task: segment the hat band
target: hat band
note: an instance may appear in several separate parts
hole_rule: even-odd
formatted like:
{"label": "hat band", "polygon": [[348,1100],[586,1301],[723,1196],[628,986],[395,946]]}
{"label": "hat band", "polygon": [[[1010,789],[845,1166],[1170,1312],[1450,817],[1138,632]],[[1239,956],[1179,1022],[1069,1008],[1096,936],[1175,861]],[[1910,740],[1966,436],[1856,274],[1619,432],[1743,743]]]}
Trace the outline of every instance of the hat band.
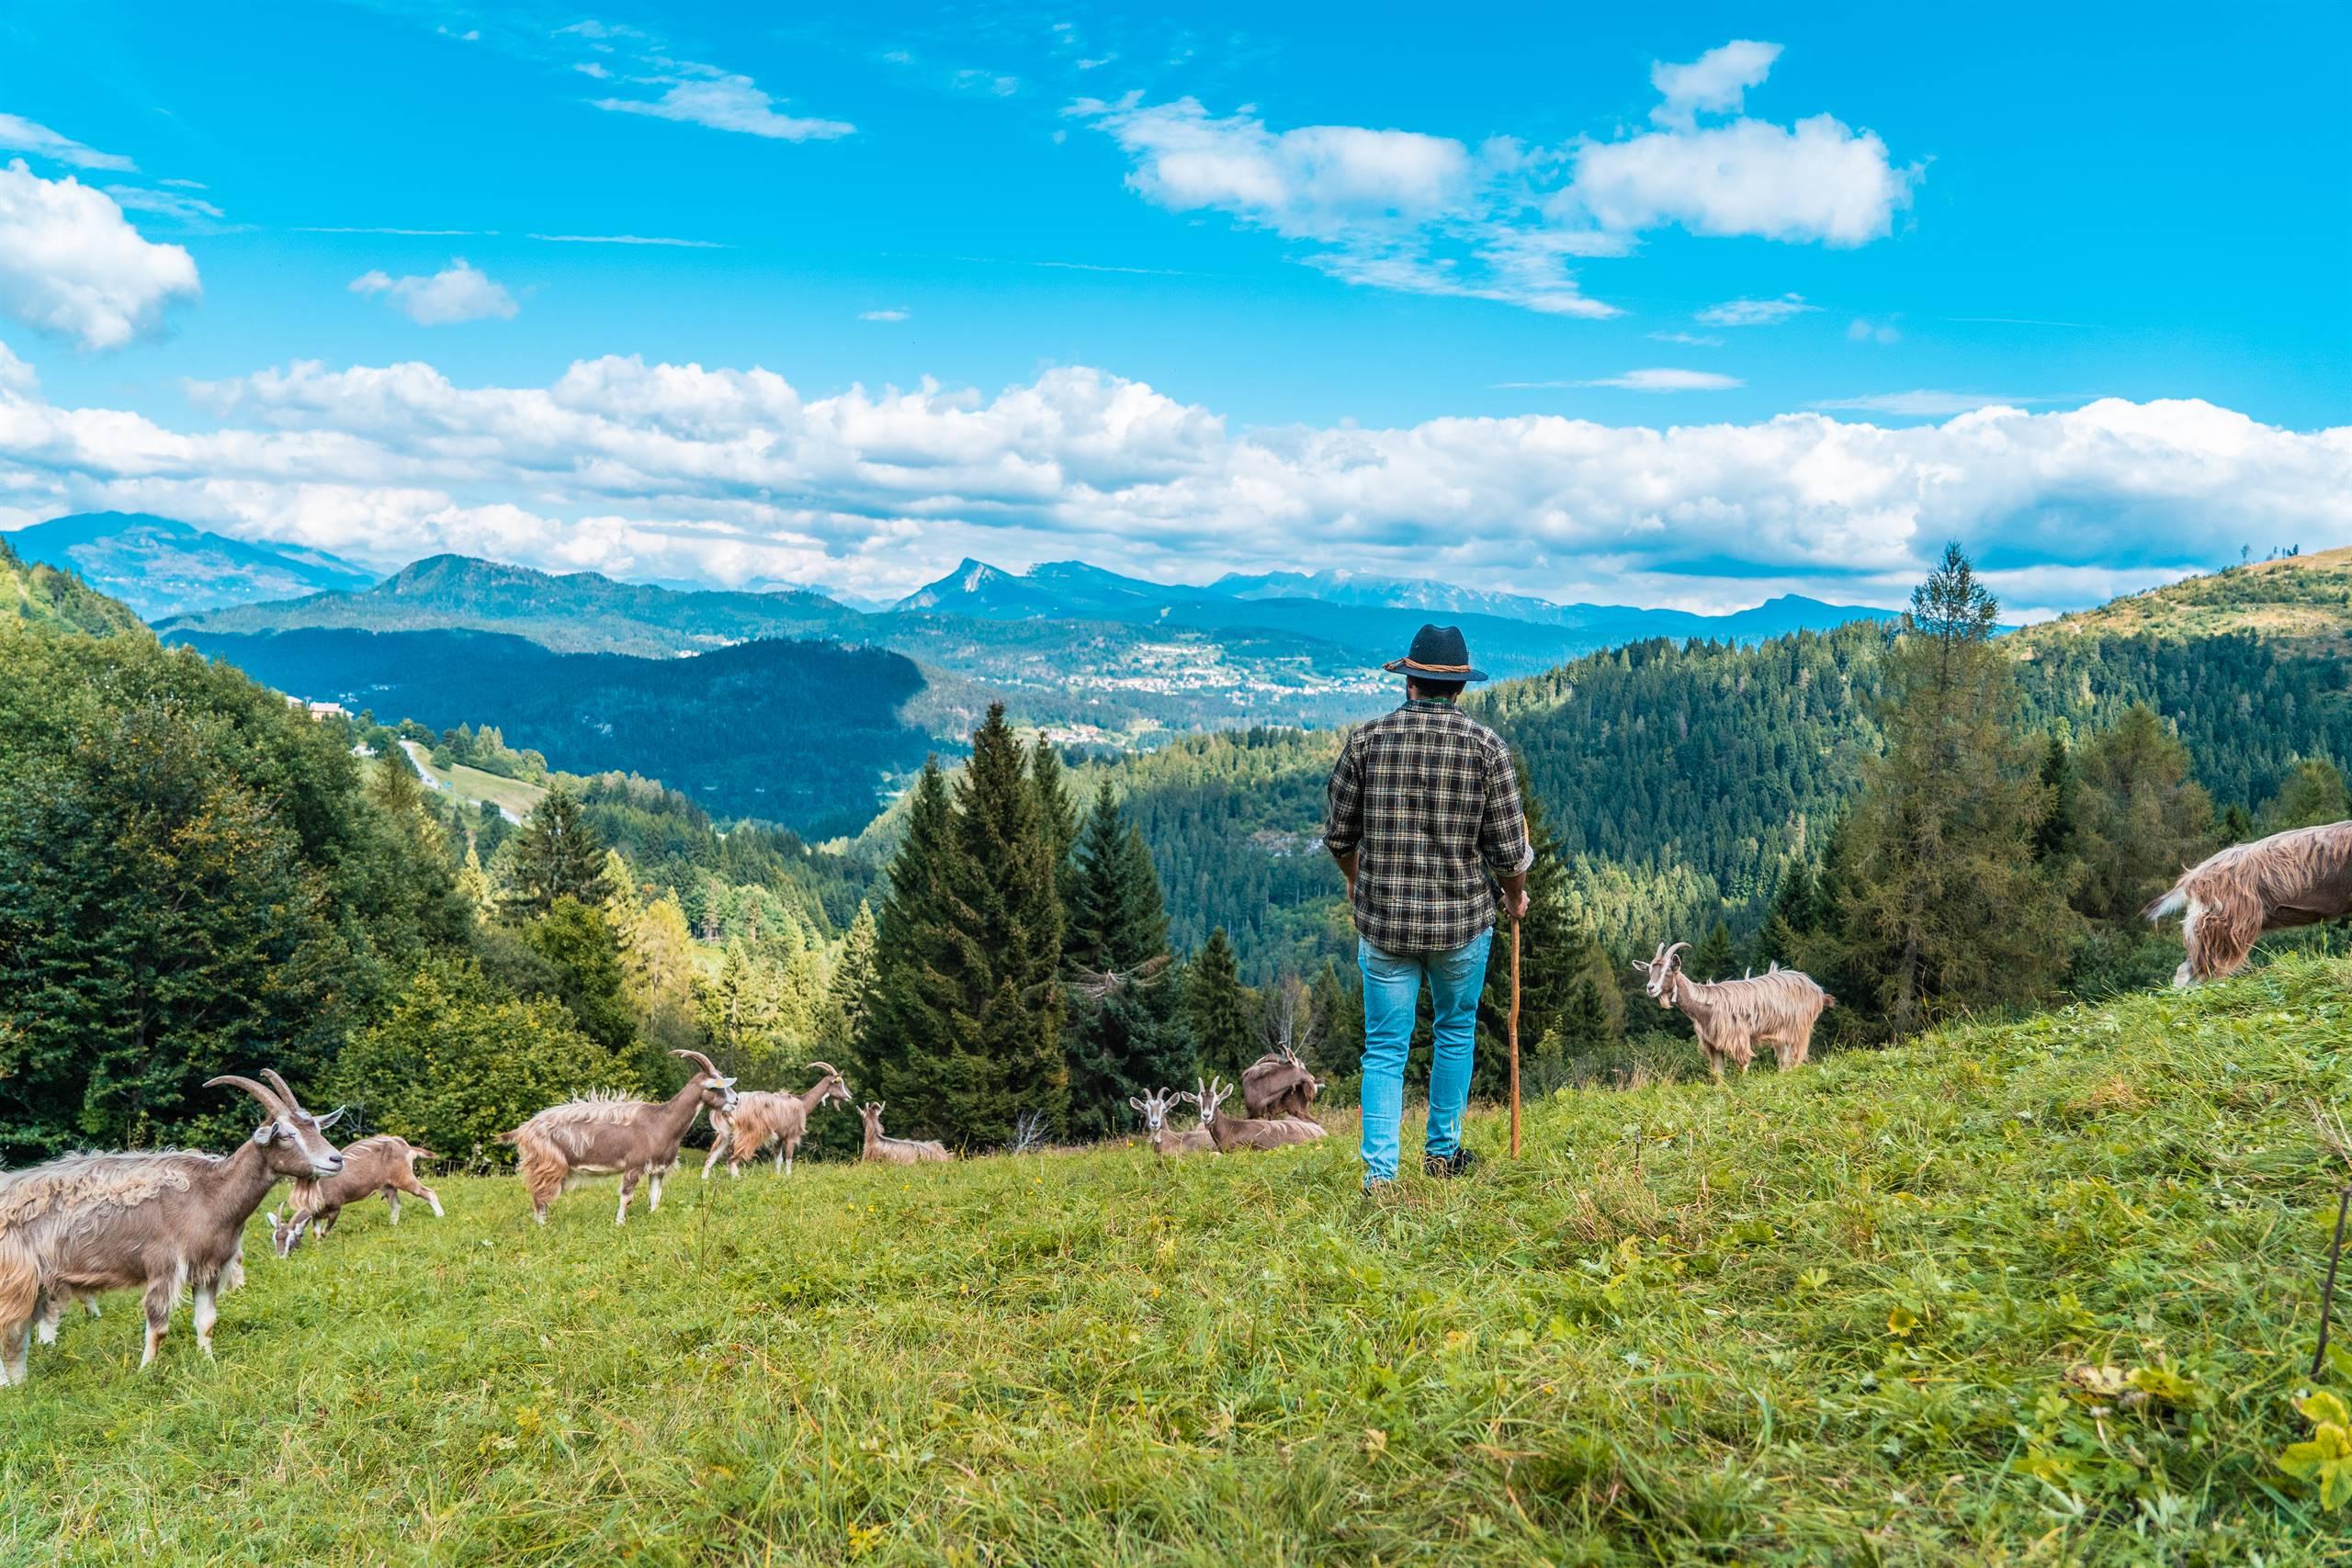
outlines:
{"label": "hat band", "polygon": [[1467,664],[1442,665],[1423,663],[1408,658],[1397,661],[1401,668],[1418,672],[1444,675],[1465,674],[1470,673],[1474,667]]}

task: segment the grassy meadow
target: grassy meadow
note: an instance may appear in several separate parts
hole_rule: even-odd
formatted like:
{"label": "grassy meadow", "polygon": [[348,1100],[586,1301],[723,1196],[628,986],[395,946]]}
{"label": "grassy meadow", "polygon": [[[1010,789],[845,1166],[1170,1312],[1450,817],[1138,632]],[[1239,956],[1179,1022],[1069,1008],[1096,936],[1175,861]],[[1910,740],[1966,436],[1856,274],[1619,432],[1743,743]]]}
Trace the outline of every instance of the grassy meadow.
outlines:
{"label": "grassy meadow", "polygon": [[1500,1160],[1501,1118],[1478,1120],[1479,1177],[1363,1201],[1344,1137],[1305,1150],[1164,1165],[1135,1146],[901,1169],[820,1166],[703,1186],[684,1171],[662,1211],[615,1233],[609,1182],[571,1194],[540,1231],[513,1179],[444,1179],[447,1218],[355,1207],[335,1235],[280,1263],[256,1220],[246,1289],[225,1301],[215,1364],[201,1361],[182,1316],[154,1375],[136,1375],[136,1299],[122,1293],[35,1355],[30,1387],[0,1393],[0,1559],[10,1562],[772,1563],[2305,1563],[2352,1558],[2352,1510],[2332,1515],[2274,1461],[2308,1427],[2290,1403],[2309,1371],[2321,1269],[2340,1179],[2315,1137],[2311,1102],[2345,1106],[2351,969],[2293,957],[2191,998],[2162,994],[1827,1059],[1791,1077],[1567,1094],[1531,1106],[1523,1161]]}

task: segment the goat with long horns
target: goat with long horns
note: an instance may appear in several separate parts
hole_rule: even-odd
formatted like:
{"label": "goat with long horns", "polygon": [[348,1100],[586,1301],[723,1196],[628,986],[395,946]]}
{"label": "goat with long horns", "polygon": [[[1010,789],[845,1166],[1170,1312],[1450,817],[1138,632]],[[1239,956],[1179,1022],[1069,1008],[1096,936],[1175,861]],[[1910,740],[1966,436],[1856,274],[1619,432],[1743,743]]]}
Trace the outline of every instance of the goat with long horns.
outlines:
{"label": "goat with long horns", "polygon": [[660,1103],[605,1096],[586,1096],[540,1111],[518,1129],[499,1134],[499,1141],[516,1145],[520,1174],[532,1199],[536,1221],[544,1224],[552,1200],[588,1175],[617,1174],[619,1200],[616,1224],[623,1225],[639,1180],[649,1181],[650,1211],[658,1213],[663,1179],[677,1168],[682,1142],[700,1111],[730,1112],[738,1102],[733,1082],[699,1052],[681,1049],[671,1054],[694,1062],[697,1070],[675,1095]]}

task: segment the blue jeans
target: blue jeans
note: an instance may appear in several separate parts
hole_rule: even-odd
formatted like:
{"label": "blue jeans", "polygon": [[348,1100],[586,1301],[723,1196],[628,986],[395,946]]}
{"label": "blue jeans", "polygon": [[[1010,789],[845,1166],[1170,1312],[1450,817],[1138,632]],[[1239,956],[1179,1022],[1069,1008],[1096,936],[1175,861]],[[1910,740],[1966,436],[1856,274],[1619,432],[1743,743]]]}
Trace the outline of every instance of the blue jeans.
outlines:
{"label": "blue jeans", "polygon": [[1393,954],[1360,939],[1359,960],[1363,974],[1365,1022],[1362,1092],[1362,1154],[1367,1180],[1394,1180],[1397,1174],[1405,1069],[1423,976],[1430,987],[1434,1021],[1434,1048],[1424,1153],[1442,1156],[1455,1152],[1473,1070],[1476,1011],[1493,934],[1491,928],[1459,948],[1434,953]]}

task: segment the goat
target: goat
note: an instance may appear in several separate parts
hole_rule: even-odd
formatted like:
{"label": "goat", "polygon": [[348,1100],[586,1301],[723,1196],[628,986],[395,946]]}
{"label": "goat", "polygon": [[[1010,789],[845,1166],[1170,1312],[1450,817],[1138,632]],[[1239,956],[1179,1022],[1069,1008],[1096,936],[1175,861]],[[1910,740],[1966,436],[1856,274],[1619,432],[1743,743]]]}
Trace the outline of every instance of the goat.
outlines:
{"label": "goat", "polygon": [[1288,1043],[1283,1041],[1241,1074],[1241,1092],[1248,1115],[1252,1118],[1283,1117],[1311,1119],[1311,1105],[1322,1086]]}
{"label": "goat", "polygon": [[1143,1097],[1130,1097],[1127,1103],[1144,1118],[1148,1143],[1163,1157],[1175,1157],[1196,1152],[1218,1153],[1213,1136],[1204,1125],[1182,1133],[1166,1125],[1166,1111],[1184,1098],[1178,1090],[1148,1089]]}
{"label": "goat", "polygon": [[2335,920],[2352,912],[2352,820],[2279,832],[2255,841],[2223,849],[2185,872],[2171,888],[2142,911],[2151,923],[2181,913],[2185,960],[2175,972],[2175,987],[2227,976],[2244,965],[2256,942],[2266,932]]}
{"label": "goat", "polygon": [[1237,1148],[1269,1149],[1308,1143],[1325,1137],[1326,1130],[1312,1120],[1301,1117],[1257,1118],[1235,1118],[1223,1113],[1222,1105],[1236,1090],[1214,1076],[1195,1090],[1182,1097],[1200,1108],[1202,1125],[1208,1131],[1218,1153]]}
{"label": "goat", "polygon": [[344,1169],[333,1179],[295,1180],[285,1216],[274,1210],[265,1216],[271,1226],[274,1249],[279,1258],[288,1258],[300,1243],[306,1230],[322,1238],[332,1230],[344,1206],[379,1194],[387,1201],[392,1224],[400,1224],[402,1193],[423,1198],[437,1219],[444,1213],[435,1193],[418,1180],[413,1169],[416,1160],[439,1157],[395,1135],[381,1134],[359,1140],[343,1149]]}
{"label": "goat", "polygon": [[515,1130],[499,1134],[498,1141],[516,1146],[520,1174],[533,1202],[536,1221],[544,1225],[551,1201],[587,1175],[617,1174],[619,1200],[616,1224],[623,1225],[639,1179],[649,1181],[650,1212],[658,1213],[663,1179],[677,1168],[683,1139],[702,1109],[730,1114],[738,1101],[733,1079],[721,1075],[707,1056],[693,1050],[674,1050],[670,1054],[694,1062],[698,1069],[680,1090],[666,1101],[653,1102],[603,1096],[585,1097],[544,1110]]}
{"label": "goat", "polygon": [[882,1133],[881,1117],[886,1102],[870,1102],[859,1108],[864,1125],[865,1140],[861,1155],[862,1161],[911,1165],[917,1163],[951,1160],[951,1156],[943,1143],[888,1137]]}
{"label": "goat", "polygon": [[1690,943],[1660,944],[1650,963],[1633,962],[1632,967],[1647,977],[1645,991],[1664,1010],[1679,1007],[1690,1019],[1712,1075],[1720,1083],[1725,1061],[1736,1062],[1744,1076],[1752,1060],[1754,1043],[1770,1043],[1782,1071],[1808,1061],[1810,1037],[1821,1013],[1835,1005],[1834,998],[1806,975],[1771,964],[1765,976],[1711,983],[1692,981],[1680,967],[1680,954]]}
{"label": "goat", "polygon": [[226,1157],[188,1152],[78,1154],[0,1177],[0,1385],[26,1381],[28,1342],[36,1317],[50,1325],[63,1304],[106,1290],[145,1286],[145,1340],[141,1367],[153,1365],[182,1291],[194,1291],[193,1321],[198,1345],[209,1359],[219,1295],[241,1282],[243,1228],[275,1184],[283,1178],[331,1178],[342,1168],[342,1156],[321,1134],[339,1114],[313,1119],[275,1071],[262,1069],[268,1085],[225,1074],[206,1083],[243,1089],[260,1104],[267,1117],[247,1141]]}
{"label": "goat", "polygon": [[849,1105],[853,1100],[842,1072],[825,1062],[810,1062],[810,1069],[821,1070],[823,1077],[805,1092],[752,1091],[740,1094],[734,1110],[722,1121],[714,1113],[715,1136],[701,1175],[707,1180],[714,1164],[725,1154],[730,1177],[740,1176],[741,1167],[754,1159],[770,1143],[778,1145],[775,1162],[777,1175],[788,1176],[797,1146],[805,1135],[808,1116],[832,1100]]}

